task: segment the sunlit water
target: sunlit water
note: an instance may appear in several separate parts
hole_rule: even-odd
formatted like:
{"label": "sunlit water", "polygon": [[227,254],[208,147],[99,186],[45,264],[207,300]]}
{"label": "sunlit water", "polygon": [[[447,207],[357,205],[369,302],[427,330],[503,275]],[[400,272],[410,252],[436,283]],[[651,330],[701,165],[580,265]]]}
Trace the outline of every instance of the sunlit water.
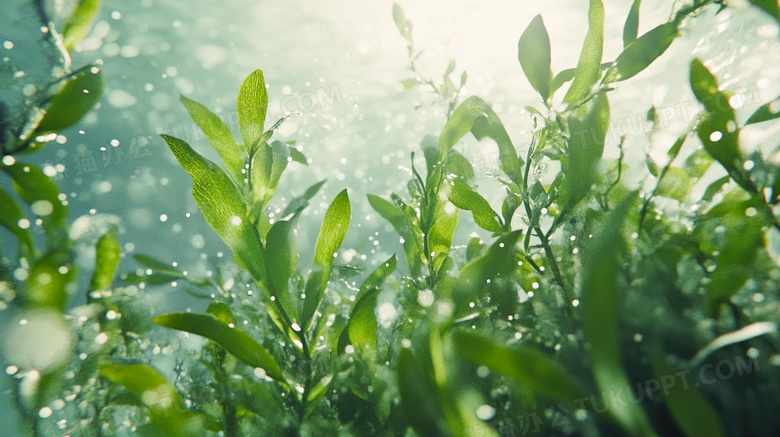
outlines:
{"label": "sunlit water", "polygon": [[[193,139],[192,121],[177,99],[182,93],[235,122],[235,98],[242,79],[254,69],[263,68],[271,102],[267,126],[290,111],[301,113],[285,122],[275,138],[296,141],[310,161],[308,168],[294,163],[282,179],[274,205],[280,205],[324,177],[329,183],[304,216],[299,234],[301,253],[309,254],[325,207],[337,192],[347,186],[353,205],[353,219],[342,259],[367,267],[401,249],[396,233],[367,205],[365,194],[404,193],[410,157],[425,135],[436,135],[445,123],[446,106],[422,86],[404,92],[399,81],[408,78],[406,44],[393,24],[390,1],[273,1],[167,2],[148,0],[129,2],[105,1],[98,23],[72,62],[76,67],[99,58],[107,81],[100,107],[42,151],[26,159],[39,165],[65,165],[57,181],[69,198],[71,220],[77,220],[71,235],[81,240],[82,283],[88,279],[94,255],[89,247],[110,224],[120,224],[126,257],[119,271],[137,269],[129,254],[148,253],[196,274],[206,272],[219,252],[229,252],[204,221],[190,195],[191,181],[159,137],[162,132],[183,138],[212,159],[218,158],[203,138]],[[552,2],[439,0],[426,2],[400,2],[413,25],[416,49],[426,49],[419,62],[422,73],[438,81],[450,58],[458,61],[453,79],[468,71],[467,95],[478,95],[493,104],[520,152],[526,148],[530,118],[523,106],[540,106],[517,61],[517,39],[533,16],[541,12],[552,39],[553,71],[575,66],[587,25],[587,2],[570,0]],[[642,117],[651,103],[660,108],[676,108],[662,113],[668,130],[648,141],[647,131],[634,128],[625,145],[637,187],[647,174],[642,164],[645,150],[660,159],[697,110],[687,82],[689,61],[695,56],[705,59],[725,87],[745,89],[753,105],[736,111],[740,121],[780,92],[780,53],[777,42],[777,24],[753,10],[740,13],[728,11],[715,18],[711,13],[691,21],[660,61],[610,95],[613,119]],[[12,15],[20,0],[4,0],[0,13],[0,56],[3,60],[1,97],[18,111],[14,98],[25,85],[42,83],[54,58],[49,48],[36,45],[41,26],[27,10]],[[620,37],[629,2],[606,1],[604,60],[613,59],[622,49]],[[745,129],[743,143],[747,149],[774,149],[777,128]],[[200,310],[206,305],[168,287],[160,287],[161,307]],[[665,1],[653,11],[642,8],[640,34],[667,19],[673,2]],[[463,151],[469,160],[490,159],[492,146],[467,139]],[[482,178],[479,189],[489,200],[498,201],[501,187],[489,178]],[[15,420],[9,406],[3,403],[0,423]],[[454,243],[461,244],[476,227],[465,225]],[[610,141],[606,157],[617,157],[616,141]],[[9,65],[28,74],[14,80]]]}

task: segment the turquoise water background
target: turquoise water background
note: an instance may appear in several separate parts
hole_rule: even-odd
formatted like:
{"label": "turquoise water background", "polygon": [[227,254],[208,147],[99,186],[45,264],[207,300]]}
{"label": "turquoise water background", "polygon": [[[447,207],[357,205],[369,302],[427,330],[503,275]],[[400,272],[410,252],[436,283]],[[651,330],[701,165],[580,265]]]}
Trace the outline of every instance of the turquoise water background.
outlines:
{"label": "turquoise water background", "polygon": [[[284,122],[276,138],[296,141],[310,161],[308,167],[293,163],[283,178],[274,205],[280,206],[318,180],[329,180],[301,221],[299,244],[304,266],[308,261],[324,209],[337,192],[348,187],[353,206],[353,221],[340,260],[368,267],[402,249],[394,232],[369,206],[365,194],[404,193],[411,156],[425,135],[437,135],[446,121],[446,106],[423,86],[404,91],[399,82],[409,77],[406,44],[392,21],[392,1],[238,1],[201,2],[105,0],[98,23],[73,58],[74,68],[99,59],[107,84],[99,106],[40,153],[20,158],[41,166],[62,164],[56,178],[63,193],[67,193],[81,265],[81,284],[86,284],[94,261],[93,242],[111,224],[119,224],[125,256],[119,270],[125,272],[139,268],[130,255],[142,252],[173,263],[195,275],[206,273],[219,252],[230,253],[201,217],[190,193],[191,181],[162,142],[160,132],[183,138],[211,159],[218,158],[203,138],[195,138],[192,121],[177,99],[182,93],[226,117],[229,125],[235,120],[235,98],[242,79],[255,69],[263,68],[271,102],[267,126],[290,111],[302,113]],[[467,95],[478,95],[493,104],[521,154],[529,138],[530,116],[523,106],[540,104],[517,62],[517,40],[531,18],[541,12],[551,36],[554,72],[575,66],[587,25],[587,1],[439,1],[422,2],[400,2],[413,25],[417,49],[426,49],[419,62],[422,73],[438,81],[450,58],[458,61],[454,77],[468,71]],[[660,60],[610,95],[613,118],[632,120],[644,115],[652,102],[657,108],[679,108],[665,113],[668,131],[651,139],[643,129],[632,130],[625,145],[635,184],[640,186],[648,173],[644,166],[644,151],[661,157],[697,110],[687,82],[689,61],[695,56],[705,59],[726,89],[743,88],[749,106],[736,112],[742,122],[755,108],[780,94],[780,55],[776,22],[754,10],[729,11],[716,17],[709,13],[692,21]],[[41,44],[40,24],[22,0],[2,0],[0,7],[0,44],[10,40],[12,47],[0,46],[0,99],[8,103],[12,114],[18,114],[24,97],[36,99],[30,84],[40,87],[58,60],[51,47]],[[622,49],[620,36],[630,1],[605,1],[605,60],[612,60]],[[194,300],[172,286],[150,289],[155,312],[187,308],[202,312],[208,302]],[[776,146],[777,124],[745,130],[744,147],[771,150]],[[665,20],[672,9],[671,0],[641,9],[640,34]],[[465,157],[490,169],[493,146],[467,139],[462,146]],[[0,402],[0,430],[12,430],[17,419],[5,391]],[[489,177],[482,177],[479,190],[491,201],[500,197],[500,185]],[[484,232],[467,225],[460,227],[455,244],[465,244],[467,234]],[[608,144],[607,159],[617,157],[616,141]],[[59,4],[66,12],[69,2],[48,2],[55,15]],[[75,296],[73,304],[84,303],[84,296]],[[14,71],[25,71],[24,77],[13,77]],[[4,250],[10,238],[3,233]]]}

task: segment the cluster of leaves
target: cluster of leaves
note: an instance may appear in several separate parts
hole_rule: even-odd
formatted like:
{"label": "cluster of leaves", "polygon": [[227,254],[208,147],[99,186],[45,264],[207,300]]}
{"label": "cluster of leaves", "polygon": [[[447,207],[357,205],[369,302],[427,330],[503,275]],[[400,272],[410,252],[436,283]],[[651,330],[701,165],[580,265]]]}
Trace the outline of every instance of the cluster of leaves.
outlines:
{"label": "cluster of leaves", "polygon": [[[439,137],[422,140],[425,175],[418,171],[413,154],[407,200],[395,193],[388,199],[368,194],[368,203],[395,228],[403,245],[406,268],[397,270],[396,256],[383,261],[353,290],[342,290],[337,279],[350,275],[333,264],[351,221],[351,205],[346,189],[337,195],[325,212],[310,266],[300,267],[296,239],[299,217],[325,181],[317,182],[275,215],[268,208],[289,161],[307,162],[294,145],[270,140],[277,125],[264,131],[268,99],[262,71],[252,72],[242,84],[237,103],[241,144],[213,112],[184,96],[181,101],[220,156],[225,168],[205,158],[180,139],[162,136],[193,182],[193,195],[206,221],[232,250],[235,267],[226,275],[218,268],[216,278],[193,278],[169,264],[137,254],[142,270],[123,277],[129,283],[160,284],[175,280],[215,291],[209,294],[192,293],[212,300],[205,314],[177,313],[154,317],[154,324],[207,338],[208,346],[177,367],[177,379],[170,383],[152,364],[144,334],[150,326],[131,314],[135,287],[109,291],[120,252],[114,230],[101,237],[89,303],[72,314],[88,314],[76,350],[89,358],[74,365],[64,358],[42,380],[56,380],[72,367],[96,418],[104,411],[128,411],[133,431],[148,435],[354,435],[487,436],[524,434],[531,430],[548,435],[774,435],[780,426],[772,412],[780,405],[777,373],[772,370],[779,348],[776,332],[780,269],[767,244],[767,234],[780,231],[776,215],[780,194],[780,165],[757,152],[746,158],[739,149],[739,133],[745,126],[777,120],[776,100],[761,107],[740,127],[729,103],[731,96],[699,59],[690,64],[690,87],[701,105],[700,114],[670,148],[666,164],[646,159],[653,190],[641,193],[626,181],[621,140],[619,160],[604,162],[605,135],[610,121],[609,94],[613,85],[639,74],[671,46],[685,18],[724,4],[706,0],[678,9],[666,23],[638,36],[640,0],[634,0],[623,30],[624,51],[612,62],[602,62],[604,9],[601,0],[590,0],[588,29],[577,66],[552,74],[550,39],[541,16],[533,18],[518,41],[518,61],[543,106],[534,113],[533,139],[527,151],[518,151],[491,104],[475,95],[456,105],[457,93],[441,94],[451,111]],[[457,149],[468,132],[478,140],[490,139],[498,149],[504,197],[499,213],[477,189],[472,166]],[[66,294],[59,291],[60,260],[34,263],[18,300],[31,308],[52,308],[63,318]],[[758,372],[708,385],[681,384],[654,391],[640,382],[661,380],[680,373],[699,374],[704,367],[735,358],[751,360]],[[50,179],[15,164],[2,167],[15,181],[20,197],[30,205],[58,194]],[[463,254],[453,244],[461,210],[470,211],[474,224],[492,235],[490,243],[471,237]],[[11,206],[0,211],[4,226],[15,234],[26,257],[34,250],[29,233],[15,225],[22,216]],[[376,306],[383,291],[398,303],[401,314],[379,327]],[[52,213],[40,218],[48,239],[57,240],[64,216]],[[411,24],[396,4],[392,13],[402,35],[411,43]],[[723,175],[707,186],[700,199],[690,196],[706,172]],[[39,389],[35,412],[48,401]],[[752,2],[778,17],[768,2]],[[108,336],[96,346],[92,340],[98,331]],[[702,147],[687,141],[694,131]]]}

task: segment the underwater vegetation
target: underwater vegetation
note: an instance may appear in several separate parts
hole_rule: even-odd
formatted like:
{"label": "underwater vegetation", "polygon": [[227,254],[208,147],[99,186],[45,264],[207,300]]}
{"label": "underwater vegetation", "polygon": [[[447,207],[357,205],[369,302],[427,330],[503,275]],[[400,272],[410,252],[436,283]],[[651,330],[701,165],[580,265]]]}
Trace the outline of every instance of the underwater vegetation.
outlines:
{"label": "underwater vegetation", "polygon": [[[355,198],[345,186],[320,214],[312,254],[298,250],[301,217],[326,183],[316,180],[278,209],[274,198],[287,167],[311,165],[294,141],[273,140],[285,117],[266,128],[269,98],[263,71],[257,68],[240,85],[236,105],[240,139],[213,110],[183,95],[179,99],[220,159],[217,163],[177,136],[161,136],[182,169],[192,180],[192,196],[206,222],[233,253],[214,264],[214,274],[183,271],[174,263],[141,254],[132,255],[139,269],[117,275],[122,252],[120,231],[113,226],[97,240],[95,266],[79,266],[73,252],[67,201],[50,175],[21,159],[56,138],[56,133],[78,122],[100,98],[104,80],[97,64],[72,71],[67,61],[62,74],[19,122],[4,118],[0,169],[14,191],[0,189],[0,224],[4,229],[0,268],[0,311],[3,315],[3,365],[25,433],[35,436],[138,435],[423,436],[776,436],[780,431],[780,249],[780,150],[775,143],[745,154],[739,133],[753,125],[778,123],[780,97],[738,118],[739,96],[722,85],[715,70],[696,57],[687,67],[687,82],[700,108],[662,158],[645,154],[640,170],[626,164],[625,135],[619,138],[616,159],[607,153],[607,138],[617,116],[610,111],[610,93],[664,56],[687,21],[733,7],[726,1],[698,0],[678,5],[666,21],[638,35],[640,0],[633,1],[622,30],[622,52],[614,59],[603,59],[605,10],[601,0],[590,0],[582,52],[569,69],[552,72],[553,44],[541,14],[527,21],[518,41],[517,59],[540,104],[525,109],[533,115],[532,142],[520,149],[489,102],[475,94],[465,97],[466,73],[453,83],[456,62],[451,60],[440,80],[419,73],[412,23],[397,4],[391,15],[407,44],[412,78],[402,81],[403,88],[427,87],[443,102],[448,117],[438,136],[421,138],[420,159],[412,153],[406,192]],[[364,201],[396,231],[404,252],[377,261],[369,272],[336,257],[348,233],[359,232],[352,209]],[[492,178],[502,186],[500,209],[493,206],[462,146],[468,136],[496,145],[498,161]],[[156,314],[142,299],[156,286],[173,283],[209,303],[205,311]],[[81,0],[55,39],[66,50],[88,33],[100,1]],[[656,107],[644,100],[649,135],[662,135],[666,128]],[[753,1],[740,7],[760,9],[780,22],[776,1]],[[457,228],[487,231],[489,240],[474,236],[459,242]],[[77,287],[77,271],[92,273],[88,289]],[[78,294],[85,296],[85,305],[68,304]],[[629,172],[647,172],[639,185]]]}

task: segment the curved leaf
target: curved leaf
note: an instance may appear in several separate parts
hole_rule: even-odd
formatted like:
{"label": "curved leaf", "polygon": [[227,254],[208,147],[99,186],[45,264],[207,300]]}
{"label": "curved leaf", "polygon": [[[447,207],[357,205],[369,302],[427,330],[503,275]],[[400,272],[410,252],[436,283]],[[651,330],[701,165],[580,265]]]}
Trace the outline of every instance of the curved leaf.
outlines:
{"label": "curved leaf", "polygon": [[624,48],[633,42],[637,38],[639,19],[639,11],[641,0],[634,0],[631,7],[624,26],[623,33],[623,40]]}
{"label": "curved leaf", "polygon": [[614,65],[607,74],[604,80],[605,83],[622,81],[631,78],[648,67],[651,63],[665,52],[678,35],[678,26],[675,21],[671,21],[658,26],[644,34],[640,37],[629,44],[617,58]]}
{"label": "curved leaf", "polygon": [[266,268],[272,295],[279,299],[282,306],[290,317],[297,317],[297,311],[294,307],[289,292],[288,280],[296,268],[299,254],[295,237],[296,216],[289,220],[280,220],[273,224],[267,235],[266,246],[267,252],[274,255],[266,258]]}
{"label": "curved leaf", "polygon": [[184,331],[205,337],[213,341],[244,363],[254,368],[261,368],[265,370],[268,376],[280,381],[284,380],[280,367],[266,349],[250,336],[237,328],[233,328],[210,315],[186,313],[174,313],[158,316],[153,319],[153,323],[169,328]]}
{"label": "curved leaf", "polygon": [[62,34],[64,47],[69,50],[76,44],[84,39],[89,33],[99,13],[101,0],[79,0],[72,13],[64,25]]}
{"label": "curved leaf", "polygon": [[400,351],[398,362],[398,386],[401,399],[401,406],[409,423],[420,436],[432,437],[447,436],[451,435],[446,429],[446,422],[437,397],[434,383],[419,367],[410,349],[405,348]]}
{"label": "curved leaf", "polygon": [[470,130],[478,141],[486,137],[493,139],[498,144],[500,163],[500,168],[515,182],[521,180],[520,169],[523,161],[517,157],[517,153],[502,123],[490,106],[483,99],[473,95],[460,104],[453,112],[449,118],[439,138],[439,158],[442,162],[448,155],[453,146]]}
{"label": "curved leaf", "polygon": [[227,125],[216,115],[203,105],[184,96],[180,96],[180,100],[187,110],[190,115],[202,130],[209,142],[219,154],[223,161],[228,171],[236,182],[241,183],[248,176],[242,171],[244,168],[244,160],[241,149]]}
{"label": "curved leaf", "polygon": [[146,364],[133,364],[116,363],[101,366],[100,371],[103,376],[112,381],[121,385],[137,398],[148,410],[151,421],[156,425],[157,432],[172,436],[186,436],[202,434],[203,423],[201,418],[187,409],[177,391],[157,370]]}
{"label": "curved leaf", "polygon": [[116,272],[120,259],[121,248],[118,239],[118,231],[116,227],[112,226],[107,233],[102,236],[98,241],[96,247],[96,266],[91,281],[90,290],[104,290],[109,288]]}
{"label": "curved leaf", "polygon": [[481,334],[458,330],[453,335],[454,343],[459,353],[468,360],[476,364],[504,374],[518,382],[545,396],[558,401],[568,403],[586,396],[585,391],[574,381],[570,378],[566,370],[553,359],[536,349],[529,347],[509,347]]}
{"label": "curved leaf", "polygon": [[453,182],[451,190],[449,194],[449,200],[458,208],[471,211],[476,224],[486,230],[497,233],[501,232],[502,226],[500,216],[491,207],[485,198],[473,190],[461,178],[456,178]]}
{"label": "curved leaf", "polygon": [[392,203],[378,196],[371,194],[367,194],[368,201],[371,206],[376,212],[390,223],[403,240],[403,244],[406,261],[412,275],[417,276],[420,274],[421,262],[421,251],[415,241],[415,237],[412,233],[412,229],[404,214]]}
{"label": "curved leaf", "polygon": [[238,119],[239,127],[247,155],[251,157],[255,149],[260,146],[259,142],[264,132],[264,126],[268,102],[268,98],[262,70],[259,69],[252,72],[243,82],[240,89],[237,101]]}
{"label": "curved leaf", "polygon": [[15,200],[0,186],[0,225],[9,230],[19,241],[21,255],[29,254],[33,255],[36,251],[32,234],[29,227],[20,228],[19,224],[25,217],[23,212]]}
{"label": "curved leaf", "polygon": [[376,336],[378,323],[375,312],[377,305],[377,297],[383,284],[389,275],[395,270],[397,261],[394,255],[378,266],[361,285],[351,312],[347,328],[350,342],[362,350],[376,351]]}
{"label": "curved leaf", "polygon": [[264,251],[258,236],[247,217],[247,210],[239,190],[230,178],[221,168],[198,153],[182,140],[166,135],[162,135],[181,165],[193,179],[193,196],[207,222],[234,252],[242,265],[258,282],[265,277]]}
{"label": "curved leaf", "polygon": [[768,121],[780,118],[780,97],[770,102],[763,105],[752,114],[746,122],[745,125],[748,125],[765,121]]}
{"label": "curved leaf", "polygon": [[532,20],[521,36],[518,42],[518,59],[525,74],[532,86],[542,97],[544,101],[548,100],[551,94],[550,87],[552,79],[551,62],[551,50],[549,36],[542,19],[541,15],[537,15]]}
{"label": "curved leaf", "polygon": [[604,9],[601,0],[590,0],[589,15],[589,26],[578,63],[575,72],[575,77],[563,100],[565,103],[576,104],[583,100],[590,92],[592,87],[598,80],[600,76],[600,67],[602,56],[603,40]]}
{"label": "curved leaf", "polygon": [[52,132],[58,132],[78,122],[99,100],[103,90],[104,82],[101,69],[93,65],[89,65],[75,72],[70,76],[63,80],[61,89],[49,101],[45,109],[45,114],[32,135],[41,135]]}

